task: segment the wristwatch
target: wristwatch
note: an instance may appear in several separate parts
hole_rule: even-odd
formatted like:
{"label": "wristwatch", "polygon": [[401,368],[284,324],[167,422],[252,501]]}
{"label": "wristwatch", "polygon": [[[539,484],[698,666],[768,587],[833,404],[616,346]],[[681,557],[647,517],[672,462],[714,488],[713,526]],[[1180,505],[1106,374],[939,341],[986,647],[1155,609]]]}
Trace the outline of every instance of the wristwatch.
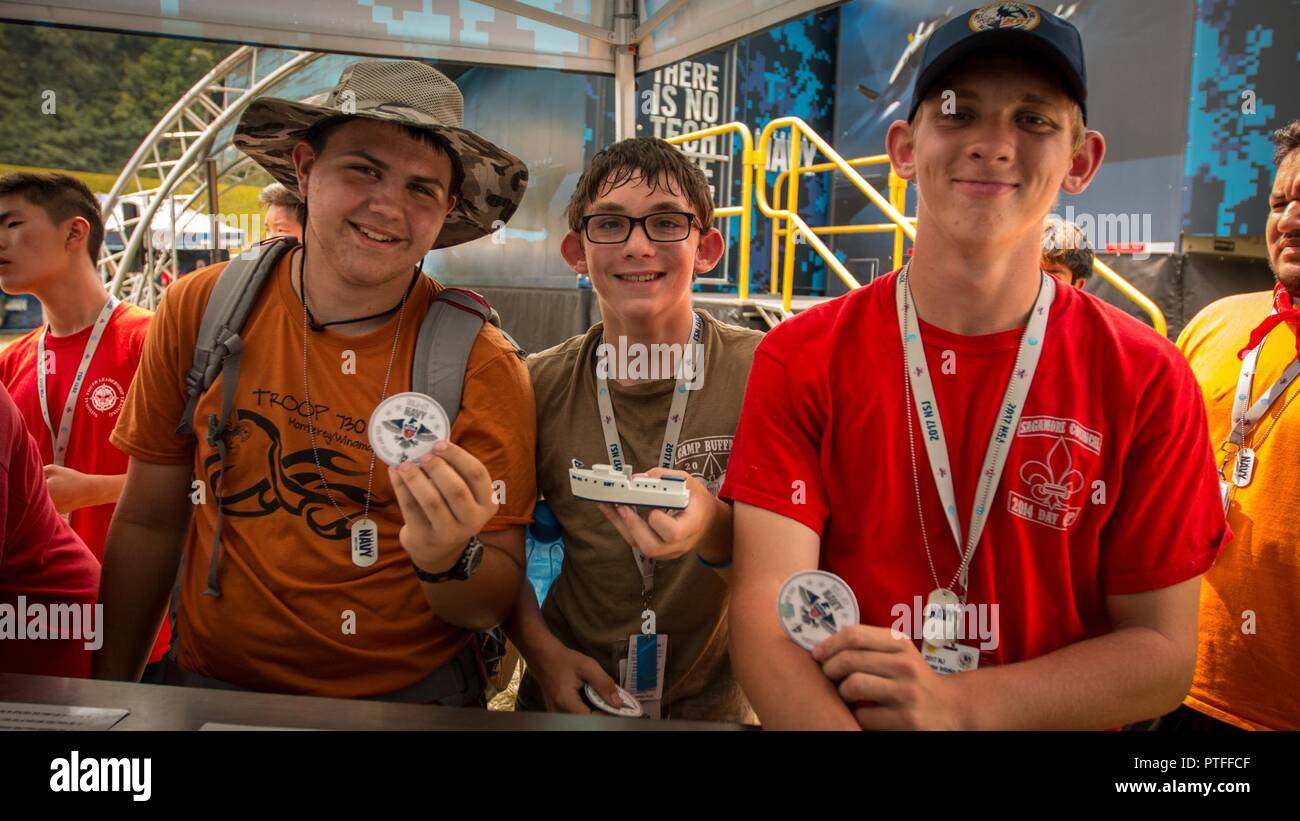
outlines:
{"label": "wristwatch", "polygon": [[475,535],[469,541],[458,561],[448,570],[441,573],[431,573],[422,569],[412,559],[412,565],[416,575],[421,581],[428,583],[440,583],[452,580],[466,581],[475,574],[481,564],[484,552],[484,543]]}

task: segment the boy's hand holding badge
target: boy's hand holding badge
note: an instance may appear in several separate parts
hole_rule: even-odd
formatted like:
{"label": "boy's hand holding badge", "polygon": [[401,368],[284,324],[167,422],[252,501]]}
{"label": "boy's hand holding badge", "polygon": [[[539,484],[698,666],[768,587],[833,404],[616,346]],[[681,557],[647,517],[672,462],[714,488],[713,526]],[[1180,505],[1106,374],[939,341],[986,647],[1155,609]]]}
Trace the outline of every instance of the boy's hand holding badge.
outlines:
{"label": "boy's hand holding badge", "polygon": [[[960,726],[951,679],[934,671],[907,635],[888,628],[859,624],[859,606],[851,589],[843,579],[826,571],[804,571],[791,576],[782,586],[778,596],[778,619],[792,640],[809,651],[830,680],[837,683],[838,691],[863,729],[952,729]],[[947,625],[942,621],[946,614],[927,613],[927,630],[931,617],[940,619],[938,630]]]}
{"label": "boy's hand holding badge", "polygon": [[405,523],[399,534],[400,543],[418,567],[433,574],[450,569],[462,556],[470,540],[478,535],[497,510],[489,471],[476,457],[448,440],[449,428],[446,412],[430,397],[415,392],[392,396],[377,407],[367,427],[374,451],[389,467],[389,474]]}

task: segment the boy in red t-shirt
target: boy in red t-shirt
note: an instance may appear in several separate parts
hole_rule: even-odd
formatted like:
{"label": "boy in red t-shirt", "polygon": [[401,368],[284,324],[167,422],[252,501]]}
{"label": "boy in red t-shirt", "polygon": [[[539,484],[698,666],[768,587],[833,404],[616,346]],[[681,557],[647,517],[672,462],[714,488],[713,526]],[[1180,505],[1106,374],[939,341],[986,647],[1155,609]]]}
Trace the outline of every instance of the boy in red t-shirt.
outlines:
{"label": "boy in red t-shirt", "polygon": [[93,611],[100,574],[100,564],[56,511],[45,488],[38,450],[8,392],[0,383],[0,672],[85,677],[90,673],[92,650],[102,642],[102,620],[94,616],[75,619],[86,632],[79,635],[48,636],[54,619],[46,616],[45,637],[35,636],[27,617],[34,611],[66,610],[70,606]]}
{"label": "boy in red t-shirt", "polygon": [[[95,268],[105,232],[98,203],[88,188],[75,178],[59,174],[10,173],[0,177],[0,284],[6,292],[30,294],[39,299],[47,323],[0,351],[0,381],[6,386],[39,448],[51,500],[96,557],[101,560],[109,525],[125,479],[128,457],[108,441],[139,363],[151,312],[110,298]],[[160,662],[168,647],[171,627],[164,621],[150,656],[150,664]]]}
{"label": "boy in red t-shirt", "polygon": [[[1199,580],[1228,538],[1197,385],[1174,346],[1131,318],[1074,288],[1060,287],[1040,269],[1043,221],[1061,191],[1077,195],[1087,187],[1103,160],[1104,138],[1086,130],[1083,44],[1074,26],[1032,5],[1004,1],[961,15],[933,33],[922,57],[908,121],[891,124],[886,145],[896,172],[917,182],[918,222],[913,258],[903,270],[778,325],[758,348],[722,496],[737,502],[732,614],[732,666],[766,727],[869,728],[1107,728],[1158,715],[1176,706],[1187,692],[1195,660]],[[842,576],[860,602],[860,625],[845,626],[808,653],[785,636],[777,611],[778,590],[789,576],[815,567]]]}

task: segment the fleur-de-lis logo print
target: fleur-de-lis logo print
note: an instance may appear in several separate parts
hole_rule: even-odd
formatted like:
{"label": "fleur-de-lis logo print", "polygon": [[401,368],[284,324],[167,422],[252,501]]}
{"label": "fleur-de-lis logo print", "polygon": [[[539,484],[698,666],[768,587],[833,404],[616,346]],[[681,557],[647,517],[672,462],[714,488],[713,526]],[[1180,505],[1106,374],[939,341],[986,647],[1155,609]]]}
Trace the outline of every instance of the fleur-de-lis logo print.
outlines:
{"label": "fleur-de-lis logo print", "polygon": [[1083,474],[1073,467],[1073,460],[1064,437],[1059,437],[1044,461],[1033,460],[1023,464],[1020,471],[1021,479],[1030,485],[1031,494],[1038,502],[1043,503],[1054,509],[1065,509],[1067,499],[1082,489],[1085,481]]}

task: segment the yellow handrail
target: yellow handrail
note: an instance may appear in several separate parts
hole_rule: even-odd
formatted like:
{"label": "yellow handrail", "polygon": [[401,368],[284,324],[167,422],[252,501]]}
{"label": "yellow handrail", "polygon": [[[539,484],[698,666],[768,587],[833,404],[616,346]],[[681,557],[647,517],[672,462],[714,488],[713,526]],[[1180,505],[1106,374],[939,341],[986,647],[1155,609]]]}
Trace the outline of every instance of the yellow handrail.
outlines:
{"label": "yellow handrail", "polygon": [[[903,263],[903,232],[901,227],[891,222],[868,224],[812,227],[813,232],[821,235],[894,232],[893,269],[899,269]],[[901,214],[905,210],[906,181],[896,175],[891,166],[888,177],[889,200]],[[779,267],[779,239],[787,232],[779,226],[779,220],[772,219],[773,232],[771,269],[774,273]],[[888,155],[873,155],[844,161],[852,167],[889,163]],[[778,174],[773,187],[773,201],[780,201],[782,188],[790,176],[790,168]],[[828,162],[801,167],[800,173],[831,171],[839,168],[834,163]],[[773,275],[770,279],[770,293],[777,293],[778,279]],[[916,224],[916,217],[905,217],[911,223]]]}
{"label": "yellow handrail", "polygon": [[1092,268],[1126,297],[1137,304],[1151,319],[1155,330],[1162,336],[1167,336],[1168,330],[1165,316],[1156,304],[1100,259],[1094,256]]}
{"label": "yellow handrail", "polygon": [[[794,267],[794,231],[798,231],[809,245],[817,251],[836,275],[852,290],[861,285],[798,215],[795,209],[797,205],[798,174],[804,171],[799,165],[799,134],[803,135],[876,206],[911,239],[915,240],[915,227],[891,202],[884,197],[829,145],[801,119],[796,117],[781,117],[769,121],[761,133],[756,150],[758,160],[755,181],[756,201],[761,212],[769,218],[787,220],[790,227],[785,229],[786,253],[782,274],[782,295],[783,307],[786,312],[791,311]],[[787,208],[783,210],[773,208],[767,201],[765,174],[764,170],[768,144],[775,129],[790,127],[789,167],[791,183],[787,195]]]}
{"label": "yellow handrail", "polygon": [[741,206],[715,208],[713,217],[739,216],[741,220],[738,269],[738,299],[747,299],[749,294],[749,268],[751,221],[752,217],[750,203],[757,162],[751,130],[744,124],[734,121],[705,129],[665,138],[671,144],[679,144],[726,133],[738,134],[742,143],[742,179]]}
{"label": "yellow handrail", "polygon": [[[907,181],[897,175],[891,164],[888,181],[890,201],[899,212],[905,214]],[[903,263],[903,233],[899,230],[894,232],[893,258],[894,268],[899,269]],[[910,222],[916,222],[912,218]]]}
{"label": "yellow handrail", "polygon": [[[787,228],[785,236],[785,263],[782,292],[782,306],[788,313],[791,309],[793,286],[793,273],[795,250],[795,233]],[[799,187],[797,183],[799,177],[793,175],[791,184],[787,188],[786,212],[791,215],[798,214],[798,199]],[[788,149],[789,170],[797,173],[799,166],[799,156],[800,142],[792,129]]]}
{"label": "yellow handrail", "polygon": [[[792,307],[795,235],[801,236],[851,290],[861,286],[818,235],[894,232],[894,269],[902,266],[904,235],[915,242],[916,218],[904,215],[907,183],[890,168],[888,179],[888,198],[884,197],[854,169],[857,167],[889,163],[887,155],[874,155],[845,160],[799,117],[781,117],[767,123],[756,144],[747,125],[735,121],[665,139],[673,145],[729,133],[739,135],[743,146],[741,205],[715,208],[714,217],[741,217],[738,283],[738,299],[745,300],[749,295],[750,238],[753,203],[773,222],[771,292],[777,293],[779,267],[783,309],[788,313]],[[839,170],[890,220],[884,223],[810,227],[798,214],[798,186],[796,181],[786,191],[786,209],[778,209],[769,204],[766,189],[766,151],[775,129],[790,127],[789,168],[775,178],[772,201],[779,202],[786,180],[798,181],[798,174]],[[1092,264],[1097,273],[1147,314],[1158,334],[1167,335],[1167,322],[1159,306],[1097,257]],[[800,166],[800,133],[830,161]],[[780,259],[781,245],[785,246],[784,266]],[[781,228],[783,221],[793,227]]]}
{"label": "yellow handrail", "polygon": [[[876,222],[865,225],[832,225],[813,227],[814,234],[883,234],[887,231],[894,231],[894,268],[902,267],[902,229],[892,222]],[[907,182],[896,174],[891,166],[889,170],[889,200],[900,213],[904,213],[904,204],[906,200]],[[889,165],[889,155],[872,155],[864,157],[855,157],[844,161],[854,168],[869,165]],[[799,173],[806,174],[837,170],[838,166],[833,162],[816,162],[816,164],[802,166]],[[776,181],[772,187],[772,200],[779,202],[781,198],[781,189],[790,177],[790,168],[776,175]],[[785,235],[785,230],[777,226],[777,221],[772,219],[772,242],[774,249],[772,260],[772,271],[777,269],[775,251],[777,237]],[[776,277],[772,277],[772,294],[776,294]],[[914,217],[906,217],[912,222],[917,222]]]}

